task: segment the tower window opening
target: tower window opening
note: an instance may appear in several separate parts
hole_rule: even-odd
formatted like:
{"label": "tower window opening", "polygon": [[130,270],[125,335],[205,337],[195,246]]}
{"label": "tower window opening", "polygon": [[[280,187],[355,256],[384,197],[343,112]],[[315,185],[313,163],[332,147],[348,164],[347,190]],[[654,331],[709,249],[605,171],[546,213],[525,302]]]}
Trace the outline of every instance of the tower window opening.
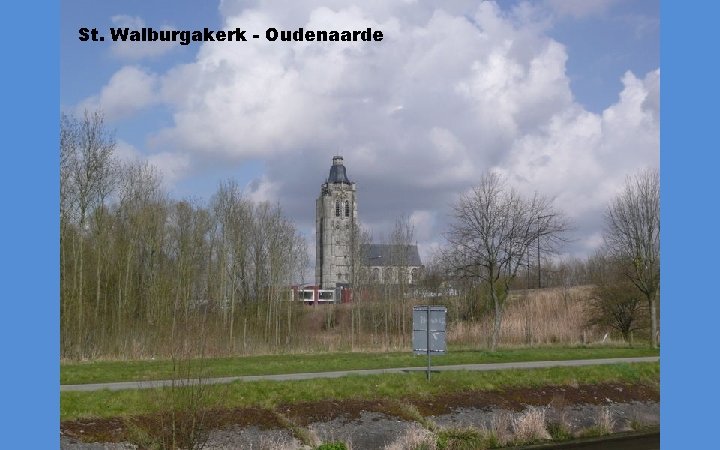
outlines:
{"label": "tower window opening", "polygon": [[345,217],[349,217],[350,215],[350,205],[349,201],[346,200],[345,203]]}
{"label": "tower window opening", "polygon": [[336,200],[335,209],[335,215],[336,217],[340,217],[341,213],[341,204],[339,200]]}

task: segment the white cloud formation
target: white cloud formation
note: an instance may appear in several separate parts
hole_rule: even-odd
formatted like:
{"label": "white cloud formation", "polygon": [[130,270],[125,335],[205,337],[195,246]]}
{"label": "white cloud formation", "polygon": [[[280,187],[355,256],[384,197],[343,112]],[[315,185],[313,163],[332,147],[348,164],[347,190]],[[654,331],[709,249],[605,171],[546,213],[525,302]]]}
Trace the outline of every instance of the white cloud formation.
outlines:
{"label": "white cloud formation", "polygon": [[113,75],[98,95],[92,96],[82,101],[77,108],[80,113],[84,110],[102,110],[110,121],[128,116],[152,105],[157,102],[157,91],[160,84],[157,76],[139,67],[133,66],[124,66]]}

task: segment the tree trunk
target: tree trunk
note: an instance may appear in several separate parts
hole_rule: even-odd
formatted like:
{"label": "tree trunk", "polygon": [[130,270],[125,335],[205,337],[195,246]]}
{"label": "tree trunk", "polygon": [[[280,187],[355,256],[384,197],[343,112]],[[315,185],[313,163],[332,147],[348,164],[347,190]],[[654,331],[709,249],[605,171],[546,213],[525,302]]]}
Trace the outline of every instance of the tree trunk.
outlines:
{"label": "tree trunk", "polygon": [[[96,274],[95,285],[96,283],[95,308],[94,315],[95,321],[97,324],[100,307],[101,289],[102,270],[101,272],[102,257],[100,248],[98,248],[98,255],[96,267]],[[102,248],[102,243],[98,246]]]}
{"label": "tree trunk", "polygon": [[83,243],[84,239],[82,235],[82,231],[85,222],[81,221],[80,226],[79,253],[79,271],[78,294],[78,324],[77,343],[78,347],[77,349],[79,358],[82,359],[84,356],[83,342],[84,344],[83,331],[84,314],[83,305],[83,273],[84,269],[83,264],[84,260],[83,255]]}
{"label": "tree trunk", "polygon": [[247,318],[244,318],[243,327],[243,354],[245,355],[247,352],[247,343],[246,339],[247,333]]}
{"label": "tree trunk", "polygon": [[495,313],[493,330],[492,334],[491,347],[490,351],[495,352],[497,348],[497,342],[498,344],[501,322],[501,312],[499,307],[497,303],[495,305]]}
{"label": "tree trunk", "polygon": [[502,318],[502,308],[500,300],[492,285],[490,289],[494,307],[494,322],[492,335],[491,342],[491,352],[496,352],[497,346],[499,340],[500,330]]}
{"label": "tree trunk", "polygon": [[287,319],[287,326],[288,326],[286,339],[285,340],[285,346],[289,346],[292,333],[292,302],[287,302],[288,306]]}
{"label": "tree trunk", "polygon": [[[235,352],[235,345],[234,330],[235,308],[235,286],[233,282],[233,288],[231,294],[231,299],[229,325],[229,338],[231,346],[231,351],[234,356]],[[223,310],[225,310],[225,304],[224,306]],[[224,311],[223,314],[227,314]]]}
{"label": "tree trunk", "polygon": [[654,296],[650,298],[649,302],[651,318],[651,345],[654,349],[658,348],[658,332],[657,323],[656,306],[656,302]]}

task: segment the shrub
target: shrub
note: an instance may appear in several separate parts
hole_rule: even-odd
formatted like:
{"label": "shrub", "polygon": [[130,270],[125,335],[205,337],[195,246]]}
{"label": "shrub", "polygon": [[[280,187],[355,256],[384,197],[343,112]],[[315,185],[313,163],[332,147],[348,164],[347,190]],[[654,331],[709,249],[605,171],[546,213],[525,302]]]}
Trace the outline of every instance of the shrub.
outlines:
{"label": "shrub", "polygon": [[437,441],[437,448],[443,450],[464,450],[487,449],[495,447],[499,444],[494,436],[485,434],[477,430],[470,428],[464,429],[448,429],[438,432]]}
{"label": "shrub", "polygon": [[341,442],[331,442],[329,443],[325,443],[320,445],[316,447],[316,450],[348,450],[347,446],[345,443]]}
{"label": "shrub", "polygon": [[569,440],[573,438],[572,434],[564,424],[560,422],[549,422],[547,425],[547,430],[550,436],[553,441],[564,441]]}

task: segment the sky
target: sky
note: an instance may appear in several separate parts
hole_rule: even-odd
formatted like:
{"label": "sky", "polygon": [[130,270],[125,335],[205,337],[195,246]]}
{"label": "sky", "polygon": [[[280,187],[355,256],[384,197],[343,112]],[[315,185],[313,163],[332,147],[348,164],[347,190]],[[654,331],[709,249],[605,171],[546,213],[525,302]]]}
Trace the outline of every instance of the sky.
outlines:
{"label": "sky", "polygon": [[[84,110],[102,109],[117,140],[117,155],[124,160],[146,160],[157,166],[172,197],[208,200],[222,180],[236,179],[251,199],[278,203],[307,238],[314,262],[315,202],[334,155],[343,155],[349,178],[357,183],[359,219],[378,242],[385,239],[397,217],[409,217],[424,260],[442,243],[452,204],[490,169],[503,174],[511,186],[528,195],[537,192],[553,199],[575,226],[561,256],[588,256],[602,244],[603,214],[609,201],[620,191],[627,176],[659,165],[659,0],[417,1],[314,1],[276,2],[259,0],[98,2],[91,0],[65,0],[61,12],[61,110],[80,116]],[[262,39],[241,43],[146,43],[80,42],[78,28],[127,27],[166,29],[246,29],[260,35],[269,27],[288,30],[381,29],[385,37],[381,42],[268,42]]]}

